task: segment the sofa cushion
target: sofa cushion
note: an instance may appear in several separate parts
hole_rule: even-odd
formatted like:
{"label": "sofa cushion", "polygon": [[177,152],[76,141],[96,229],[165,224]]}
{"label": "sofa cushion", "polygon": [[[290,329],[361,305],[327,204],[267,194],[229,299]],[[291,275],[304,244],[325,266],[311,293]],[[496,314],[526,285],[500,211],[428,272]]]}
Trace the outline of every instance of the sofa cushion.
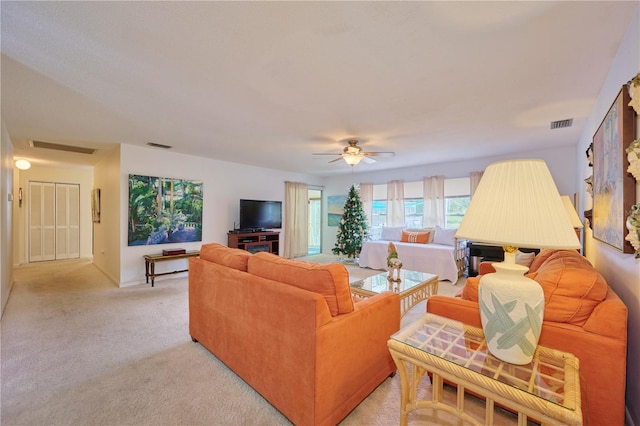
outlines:
{"label": "sofa cushion", "polygon": [[590,265],[590,263],[575,250],[553,249],[543,249],[536,255],[529,267],[529,272],[534,272],[538,270],[551,256],[558,255],[559,252],[561,256],[567,256],[576,257],[581,259],[585,262]]}
{"label": "sofa cushion", "polygon": [[413,243],[428,244],[430,239],[430,232],[420,232],[402,231],[402,236],[400,241],[403,242]]}
{"label": "sofa cushion", "polygon": [[560,322],[583,326],[597,305],[606,298],[608,286],[604,278],[593,268],[589,262],[575,251],[569,250],[563,250],[553,254],[538,268],[535,280],[542,286],[545,296],[545,320]]}
{"label": "sofa cushion", "polygon": [[248,259],[252,256],[252,254],[244,250],[227,247],[217,243],[210,243],[208,244],[203,244],[200,251],[200,258],[224,266],[246,272],[247,270]]}
{"label": "sofa cushion", "polygon": [[322,295],[326,301],[332,316],[348,313],[354,311],[354,306],[351,295],[348,272],[344,265],[336,263],[332,264],[317,264],[281,258],[276,255],[264,252],[253,254],[249,259],[247,272],[258,276],[287,284]]}

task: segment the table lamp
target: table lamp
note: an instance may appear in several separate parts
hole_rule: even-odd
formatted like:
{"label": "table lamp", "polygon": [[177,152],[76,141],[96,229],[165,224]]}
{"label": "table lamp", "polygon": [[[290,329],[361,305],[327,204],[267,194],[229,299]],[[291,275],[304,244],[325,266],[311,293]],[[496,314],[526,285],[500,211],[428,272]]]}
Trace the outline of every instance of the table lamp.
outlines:
{"label": "table lamp", "polygon": [[458,229],[455,237],[504,247],[505,254],[503,263],[493,263],[496,273],[482,275],[478,292],[481,321],[489,351],[498,358],[509,363],[522,365],[531,362],[539,339],[544,313],[544,294],[538,282],[524,276],[529,268],[515,263],[517,247],[540,248],[573,249],[580,248],[580,244],[547,166],[543,160],[529,159],[498,162],[487,167]]}
{"label": "table lamp", "polygon": [[573,228],[576,233],[579,241],[581,237],[581,232],[580,230],[584,227],[571,200],[568,195],[562,195],[561,198],[563,202],[566,211],[568,215]]}

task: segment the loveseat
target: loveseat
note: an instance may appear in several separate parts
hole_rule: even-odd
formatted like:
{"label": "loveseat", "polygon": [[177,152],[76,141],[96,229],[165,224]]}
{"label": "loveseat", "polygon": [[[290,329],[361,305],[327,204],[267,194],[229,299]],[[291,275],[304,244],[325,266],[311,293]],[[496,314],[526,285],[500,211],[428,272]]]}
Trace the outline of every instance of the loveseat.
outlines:
{"label": "loveseat", "polygon": [[[539,344],[574,354],[579,359],[583,418],[584,425],[624,425],[627,342],[627,307],[586,259],[574,250],[553,250],[547,249],[540,252],[532,261],[529,271],[529,277],[535,280],[542,286],[545,297],[544,319]],[[457,297],[433,296],[427,302],[427,312],[461,321],[481,328],[477,291],[480,277],[467,278],[466,285]],[[490,263],[482,262],[479,271],[481,275],[495,271]]]}
{"label": "loveseat", "polygon": [[250,253],[216,244],[203,244],[199,258],[191,258],[189,264],[189,328],[192,339],[201,344],[251,386],[293,423],[297,425],[336,425],[381,383],[397,369],[387,349],[388,338],[400,328],[400,302],[398,294],[388,291],[356,303],[352,300],[347,269],[341,264],[322,265],[284,259],[269,253]]}

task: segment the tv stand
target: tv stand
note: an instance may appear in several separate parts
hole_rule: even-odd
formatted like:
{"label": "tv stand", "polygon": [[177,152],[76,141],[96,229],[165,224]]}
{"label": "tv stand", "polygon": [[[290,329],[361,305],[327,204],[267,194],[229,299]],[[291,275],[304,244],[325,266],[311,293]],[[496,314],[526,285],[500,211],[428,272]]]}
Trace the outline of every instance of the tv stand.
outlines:
{"label": "tv stand", "polygon": [[279,232],[275,231],[239,230],[241,231],[228,232],[228,246],[231,248],[236,248],[248,251],[252,253],[263,252],[267,252],[279,255]]}

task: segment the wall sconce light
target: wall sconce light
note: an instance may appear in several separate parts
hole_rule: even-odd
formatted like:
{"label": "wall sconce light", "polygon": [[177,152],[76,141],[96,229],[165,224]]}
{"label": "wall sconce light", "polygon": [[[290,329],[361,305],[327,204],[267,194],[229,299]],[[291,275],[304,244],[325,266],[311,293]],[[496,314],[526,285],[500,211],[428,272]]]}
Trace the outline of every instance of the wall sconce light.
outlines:
{"label": "wall sconce light", "polygon": [[21,187],[20,186],[18,193],[19,208],[20,207],[22,207],[23,196],[23,192]]}
{"label": "wall sconce light", "polygon": [[15,165],[18,169],[22,170],[26,170],[30,168],[31,167],[31,163],[27,160],[21,159],[15,161]]}

